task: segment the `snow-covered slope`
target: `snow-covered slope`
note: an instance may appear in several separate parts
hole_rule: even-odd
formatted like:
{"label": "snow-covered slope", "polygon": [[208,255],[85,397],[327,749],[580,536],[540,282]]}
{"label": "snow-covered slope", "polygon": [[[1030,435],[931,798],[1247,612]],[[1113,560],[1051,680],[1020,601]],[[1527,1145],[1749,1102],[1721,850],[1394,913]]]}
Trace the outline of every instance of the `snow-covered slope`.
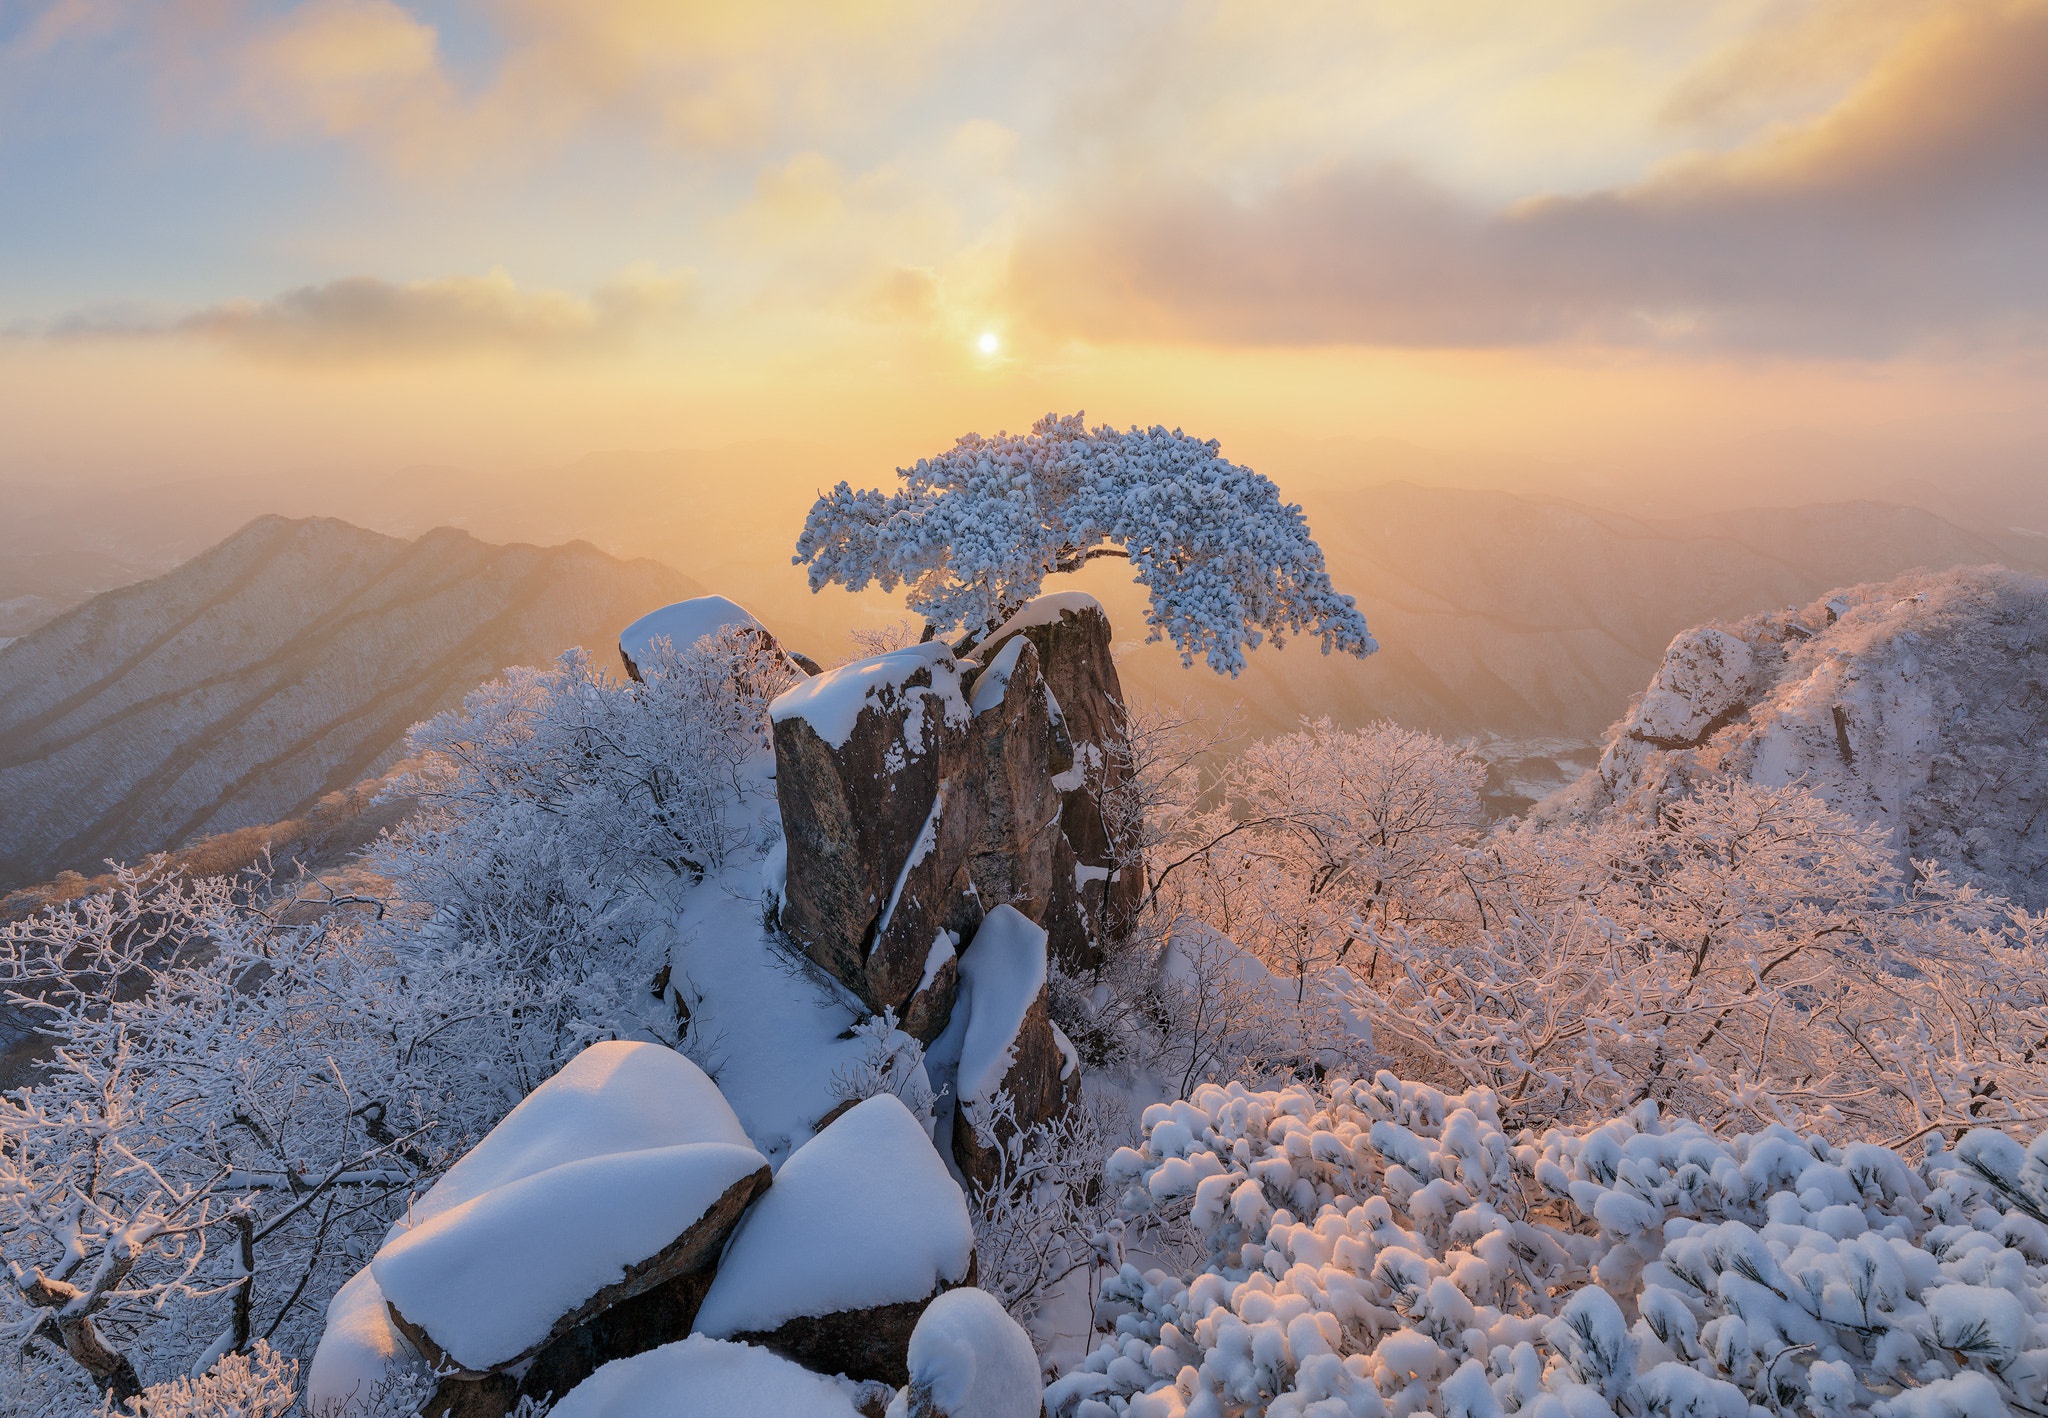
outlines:
{"label": "snow-covered slope", "polygon": [[1599,766],[1549,806],[1552,812],[1581,813],[1613,806],[1642,813],[1701,774],[1737,774],[1769,786],[1803,781],[1836,808],[1886,827],[1901,854],[1940,860],[1959,873],[2037,904],[2048,897],[2048,758],[2040,750],[2048,722],[2048,580],[1997,567],[1907,576],[1835,592],[1805,607],[1687,630],[1673,640],[1653,681],[1609,734]]}
{"label": "snow-covered slope", "polygon": [[106,856],[130,858],[215,833],[297,816],[319,799],[389,765],[406,730],[508,664],[543,664],[578,642],[610,659],[617,627],[646,607],[693,593],[690,579],[652,562],[620,562],[587,546],[491,546],[448,528],[408,542],[330,520],[265,517],[168,575],[99,596],[6,648],[0,674],[0,887],[34,881],[66,868],[92,872]]}

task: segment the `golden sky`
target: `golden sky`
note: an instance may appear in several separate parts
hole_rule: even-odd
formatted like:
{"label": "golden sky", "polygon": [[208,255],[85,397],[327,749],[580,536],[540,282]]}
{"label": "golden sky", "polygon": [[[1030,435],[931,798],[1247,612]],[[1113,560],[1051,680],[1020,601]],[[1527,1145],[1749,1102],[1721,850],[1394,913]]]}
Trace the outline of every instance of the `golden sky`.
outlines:
{"label": "golden sky", "polygon": [[439,463],[512,469],[608,448],[708,447],[769,437],[833,442],[885,472],[971,429],[1020,428],[1052,408],[1221,436],[1242,457],[1301,439],[1388,440],[1655,479],[1735,440],[1780,435],[2033,457],[2048,427],[2048,0],[1402,0],[1244,4],[518,0],[478,3],[0,0],[0,476],[55,480]]}

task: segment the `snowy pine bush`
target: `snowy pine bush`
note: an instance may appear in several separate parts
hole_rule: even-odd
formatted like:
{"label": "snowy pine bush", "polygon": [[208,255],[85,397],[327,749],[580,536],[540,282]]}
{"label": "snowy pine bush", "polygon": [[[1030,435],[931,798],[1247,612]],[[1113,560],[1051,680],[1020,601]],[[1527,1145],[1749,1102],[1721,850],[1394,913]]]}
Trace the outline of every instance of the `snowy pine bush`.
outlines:
{"label": "snowy pine bush", "polygon": [[1187,664],[1199,653],[1216,672],[1240,672],[1246,649],[1293,635],[1320,636],[1324,650],[1369,655],[1376,646],[1351,598],[1336,592],[1299,506],[1282,503],[1271,480],[1219,457],[1219,444],[1161,428],[1089,429],[1079,414],[1041,418],[1029,435],[965,436],[949,452],[899,472],[905,486],[893,494],[838,485],[813,505],[797,545],[796,563],[809,565],[812,588],[908,585],[910,606],[939,628],[963,627],[972,636],[992,629],[1039,591],[1046,576],[1103,557],[1127,557],[1151,596],[1147,617],[1151,639],[1171,638]]}
{"label": "snowy pine bush", "polygon": [[1452,1418],[1745,1417],[1779,1415],[1974,1418],[2041,1409],[2048,1381],[2048,1139],[2025,1149],[1995,1129],[1972,1130],[1953,1150],[1930,1142],[1918,1166],[1873,1143],[1837,1145],[1778,1126],[1723,1137],[1643,1108],[1586,1128],[1504,1132],[1490,1090],[1450,1095],[1383,1074],[1372,1080],[1261,1092],[1211,1085],[1145,1112],[1142,1145],[1115,1153],[1106,1175],[1130,1215],[1180,1218],[1206,1257],[1181,1275],[1125,1265],[1103,1294],[1115,1308],[1114,1335],[1047,1391],[1052,1418],[1218,1418],[1225,1414],[1370,1418],[1426,1412]]}

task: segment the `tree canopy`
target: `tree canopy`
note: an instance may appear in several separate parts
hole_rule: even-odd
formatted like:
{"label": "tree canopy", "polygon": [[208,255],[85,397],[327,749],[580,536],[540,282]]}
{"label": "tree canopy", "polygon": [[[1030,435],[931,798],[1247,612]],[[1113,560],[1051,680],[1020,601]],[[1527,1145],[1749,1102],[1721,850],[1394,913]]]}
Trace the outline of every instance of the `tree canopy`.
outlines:
{"label": "tree canopy", "polygon": [[813,505],[798,543],[794,563],[808,566],[812,589],[908,586],[908,604],[940,630],[963,629],[971,635],[992,629],[1039,592],[1046,577],[1103,557],[1126,557],[1149,594],[1148,639],[1170,638],[1188,665],[1199,653],[1216,672],[1239,673],[1247,649],[1292,635],[1320,637],[1324,651],[1368,655],[1377,647],[1351,597],[1336,591],[1299,505],[1283,502],[1273,481],[1220,457],[1219,443],[1164,429],[1089,428],[1078,414],[1045,416],[1028,435],[964,436],[946,453],[898,471],[903,485],[897,492],[853,488],[843,481]]}

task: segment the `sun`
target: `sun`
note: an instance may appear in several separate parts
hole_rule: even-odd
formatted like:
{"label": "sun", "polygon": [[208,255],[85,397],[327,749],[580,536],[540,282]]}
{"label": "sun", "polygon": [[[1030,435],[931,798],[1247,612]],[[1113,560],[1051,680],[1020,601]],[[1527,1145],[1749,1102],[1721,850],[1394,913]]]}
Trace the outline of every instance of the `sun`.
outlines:
{"label": "sun", "polygon": [[978,337],[977,345],[981,353],[985,355],[994,355],[1000,347],[1000,341],[998,335],[992,331],[985,331]]}

